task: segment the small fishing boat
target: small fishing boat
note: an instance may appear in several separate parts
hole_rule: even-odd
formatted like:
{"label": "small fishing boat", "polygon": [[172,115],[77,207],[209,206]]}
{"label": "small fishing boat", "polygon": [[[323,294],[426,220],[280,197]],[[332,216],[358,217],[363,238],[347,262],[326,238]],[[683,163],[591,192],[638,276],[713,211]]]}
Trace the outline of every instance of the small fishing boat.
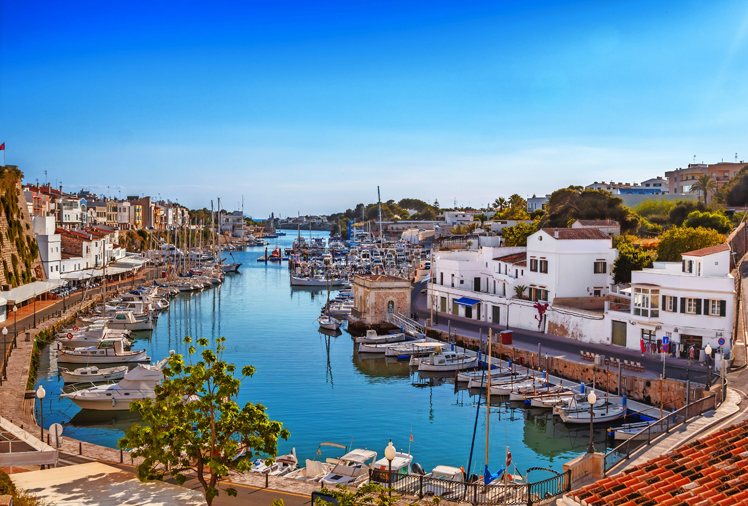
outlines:
{"label": "small fishing boat", "polygon": [[382,335],[378,335],[376,330],[367,330],[365,336],[360,336],[353,339],[356,344],[373,344],[371,345],[402,342],[407,340],[406,334],[401,333]]}
{"label": "small fishing boat", "polygon": [[284,455],[278,456],[273,463],[268,466],[263,459],[256,459],[252,464],[250,472],[266,474],[279,476],[283,476],[295,470],[298,466],[298,460],[296,454],[295,448],[293,448],[291,453]]}
{"label": "small fishing boat", "polygon": [[126,329],[134,331],[141,330],[153,330],[153,321],[151,315],[146,315],[142,317],[136,317],[132,311],[118,311],[108,319],[108,324],[110,328],[121,329]]}
{"label": "small fishing boat", "polygon": [[[484,382],[484,385],[487,384],[488,376],[485,369],[477,369],[479,370],[466,371],[462,371],[457,374],[456,381],[459,383],[469,383],[476,380],[479,385],[482,378]],[[509,369],[505,368],[502,370],[496,369],[492,369],[490,374],[492,382],[496,382],[512,375],[512,373]]]}
{"label": "small fishing boat", "polygon": [[545,380],[538,378],[529,378],[525,377],[525,379],[517,381],[505,382],[497,384],[492,383],[490,389],[492,395],[509,396],[513,390],[535,386],[538,388],[545,385]]}
{"label": "small fishing boat", "polygon": [[[609,436],[616,440],[627,440],[633,438],[635,435],[644,430],[650,425],[650,422],[642,421],[644,422],[629,423],[616,428],[609,428],[607,431]],[[645,432],[644,438],[647,437]]]}
{"label": "small fishing boat", "polygon": [[425,357],[434,353],[439,353],[444,345],[444,343],[420,341],[421,342],[400,343],[396,343],[392,346],[387,346],[385,350],[385,355],[388,357],[409,358],[416,357]]}
{"label": "small fishing boat", "polygon": [[70,370],[64,367],[59,367],[58,370],[59,371],[64,383],[98,382],[114,380],[119,380],[123,378],[128,370],[128,366],[122,366],[100,369],[95,366],[89,366]]}
{"label": "small fishing boat", "polygon": [[561,406],[569,403],[577,394],[570,392],[565,393],[546,395],[539,395],[530,399],[530,405],[533,407],[547,409],[551,409],[557,406]]}
{"label": "small fishing boat", "polygon": [[570,392],[570,390],[566,387],[555,385],[545,384],[544,386],[530,385],[532,386],[518,388],[509,393],[509,401],[525,401],[537,397],[552,395],[557,395]]}
{"label": "small fishing boat", "polygon": [[369,477],[369,470],[377,456],[376,452],[364,449],[355,449],[342,456],[326,476],[319,481],[328,488],[333,488],[338,485],[345,484],[351,484],[355,486]]}
{"label": "small fishing boat", "polygon": [[150,357],[146,356],[147,350],[141,350],[125,351],[124,338],[114,338],[100,342],[98,346],[94,347],[85,347],[68,350],[62,349],[58,350],[58,355],[57,360],[61,363],[79,363],[90,364],[109,363],[132,362],[145,362],[150,361]]}
{"label": "small fishing boat", "polygon": [[318,319],[319,326],[324,329],[331,330],[338,330],[342,324],[342,322],[332,316],[328,315],[321,315]]}
{"label": "small fishing boat", "polygon": [[[602,399],[602,402],[597,402],[593,405],[592,410],[593,414],[592,419],[592,424],[610,422],[622,418],[626,413],[627,407]],[[590,408],[589,403],[577,403],[573,401],[566,408],[562,408],[558,414],[563,422],[570,424],[590,424]]]}
{"label": "small fishing boat", "polygon": [[423,358],[411,357],[410,362],[410,366],[417,366],[419,371],[443,372],[448,371],[455,371],[473,368],[478,365],[478,355],[469,355],[465,353],[458,353],[451,350],[447,350]]}

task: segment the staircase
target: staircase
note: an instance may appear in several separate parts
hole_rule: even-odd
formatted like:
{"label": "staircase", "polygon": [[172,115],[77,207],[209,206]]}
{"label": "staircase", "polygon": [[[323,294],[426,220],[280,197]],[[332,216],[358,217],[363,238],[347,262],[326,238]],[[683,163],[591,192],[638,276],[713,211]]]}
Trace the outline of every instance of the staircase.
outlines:
{"label": "staircase", "polygon": [[398,327],[402,328],[404,332],[410,333],[414,335],[424,334],[425,330],[424,327],[414,320],[405,315],[397,313],[386,313],[385,317],[385,321]]}

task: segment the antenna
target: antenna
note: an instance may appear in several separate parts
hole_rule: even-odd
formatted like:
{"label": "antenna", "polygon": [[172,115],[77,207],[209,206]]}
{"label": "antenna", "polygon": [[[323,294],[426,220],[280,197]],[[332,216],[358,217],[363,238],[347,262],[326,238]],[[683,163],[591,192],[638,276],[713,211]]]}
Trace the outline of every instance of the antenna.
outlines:
{"label": "antenna", "polygon": [[735,163],[737,163],[738,159],[738,154],[736,151],[735,156]]}
{"label": "antenna", "polygon": [[693,162],[695,165],[696,159],[696,155],[693,155]]}

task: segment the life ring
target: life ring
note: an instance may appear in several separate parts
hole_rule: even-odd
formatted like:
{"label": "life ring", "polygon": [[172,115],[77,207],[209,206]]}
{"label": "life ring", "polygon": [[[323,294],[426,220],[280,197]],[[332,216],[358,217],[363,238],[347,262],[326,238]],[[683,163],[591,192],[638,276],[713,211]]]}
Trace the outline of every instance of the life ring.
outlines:
{"label": "life ring", "polygon": [[73,327],[72,330],[74,331],[78,331],[81,330],[77,327]]}
{"label": "life ring", "polygon": [[74,337],[72,333],[68,333],[67,336],[68,339],[72,339]]}

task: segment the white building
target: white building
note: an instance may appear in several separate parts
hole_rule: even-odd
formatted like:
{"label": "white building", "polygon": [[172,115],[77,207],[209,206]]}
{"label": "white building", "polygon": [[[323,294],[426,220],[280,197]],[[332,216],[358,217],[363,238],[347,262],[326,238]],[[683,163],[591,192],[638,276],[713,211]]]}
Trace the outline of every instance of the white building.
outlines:
{"label": "white building", "polygon": [[551,195],[547,194],[543,197],[538,197],[534,195],[530,198],[527,199],[527,208],[528,214],[538,210],[543,209],[545,205],[548,201]]}
{"label": "white building", "polygon": [[698,353],[708,345],[716,351],[722,350],[729,355],[732,341],[735,297],[734,279],[730,272],[730,251],[727,243],[682,254],[682,263],[668,262],[655,262],[653,268],[632,272],[632,302],[629,309],[625,307],[606,311],[612,343],[635,349],[643,349],[647,352],[659,352],[665,340],[669,341],[670,353],[675,352],[676,356],[688,358],[691,347],[695,350],[695,359],[704,358]]}
{"label": "white building", "polygon": [[228,233],[235,237],[242,237],[244,228],[244,216],[242,211],[235,211],[228,214],[222,214],[220,219],[221,233]]}
{"label": "white building", "polygon": [[658,176],[641,182],[640,186],[644,188],[652,188],[661,190],[661,193],[665,194],[669,193],[668,185],[668,181],[661,176]]}
{"label": "white building", "polygon": [[62,197],[60,200],[60,205],[59,214],[57,218],[61,227],[67,229],[78,228],[82,222],[87,221],[81,217],[81,201],[79,198],[71,197]]}
{"label": "white building", "polygon": [[59,279],[61,270],[61,236],[55,233],[55,216],[31,216],[32,224],[39,249],[39,254],[47,279]]}
{"label": "white building", "polygon": [[475,222],[475,216],[483,214],[490,220],[496,213],[492,211],[470,211],[466,212],[456,211],[445,211],[439,217],[444,219],[445,224],[451,226],[465,225]]}
{"label": "white building", "polygon": [[117,219],[118,227],[123,230],[131,229],[134,222],[134,210],[129,201],[121,201],[117,203]]}
{"label": "white building", "polygon": [[606,220],[577,220],[573,223],[571,228],[578,229],[599,229],[609,236],[620,236],[620,224],[614,220],[604,219]]}

